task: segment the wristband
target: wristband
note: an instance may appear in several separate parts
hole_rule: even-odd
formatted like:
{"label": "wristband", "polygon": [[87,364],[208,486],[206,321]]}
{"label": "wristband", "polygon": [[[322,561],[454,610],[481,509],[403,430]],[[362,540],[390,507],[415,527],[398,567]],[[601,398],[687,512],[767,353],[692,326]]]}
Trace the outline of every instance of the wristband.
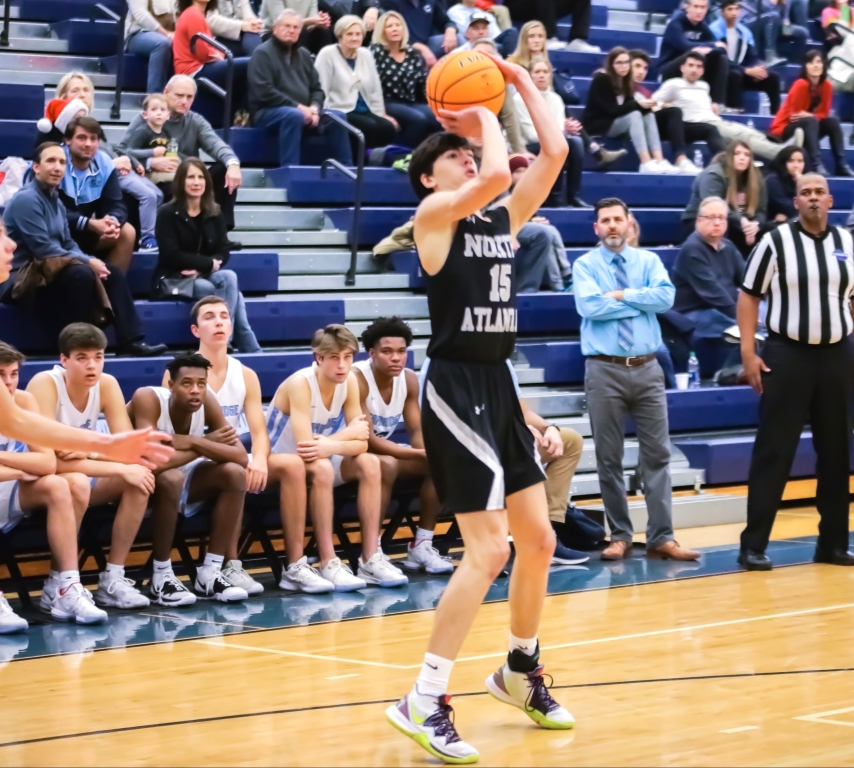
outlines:
{"label": "wristband", "polygon": [[553,428],[560,432],[560,428],[557,424],[553,423],[548,423],[546,429],[546,430],[549,428]]}

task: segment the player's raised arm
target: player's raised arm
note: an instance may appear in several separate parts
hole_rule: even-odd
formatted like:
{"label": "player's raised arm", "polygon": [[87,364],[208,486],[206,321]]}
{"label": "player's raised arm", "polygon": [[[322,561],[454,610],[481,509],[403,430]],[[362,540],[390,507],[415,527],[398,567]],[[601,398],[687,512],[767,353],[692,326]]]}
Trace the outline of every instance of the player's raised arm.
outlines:
{"label": "player's raised arm", "polygon": [[492,58],[501,71],[507,83],[514,85],[529,111],[540,145],[539,155],[517,184],[509,199],[505,203],[510,215],[511,232],[515,236],[519,230],[536,212],[548,196],[562,169],[569,150],[567,142],[562,130],[549,110],[545,100],[533,83],[526,69],[484,52]]}

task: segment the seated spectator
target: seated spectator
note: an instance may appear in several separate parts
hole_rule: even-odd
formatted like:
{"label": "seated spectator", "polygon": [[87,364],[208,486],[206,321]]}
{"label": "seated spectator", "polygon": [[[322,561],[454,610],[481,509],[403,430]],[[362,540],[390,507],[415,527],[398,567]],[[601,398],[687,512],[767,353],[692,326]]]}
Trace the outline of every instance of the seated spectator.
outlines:
{"label": "seated spectator", "polygon": [[413,47],[421,53],[428,68],[432,68],[439,57],[451,52],[465,41],[458,34],[456,26],[447,15],[444,2],[412,2],[412,0],[383,0],[382,5],[385,11],[397,11],[405,20]]}
{"label": "seated spectator", "polygon": [[513,25],[511,15],[508,8],[504,5],[496,3],[495,0],[476,0],[477,7],[482,10],[494,15],[501,30],[510,29]]}
{"label": "seated spectator", "polygon": [[826,61],[820,51],[813,50],[808,53],[798,78],[791,86],[784,103],[772,124],[770,133],[784,140],[789,139],[798,129],[802,129],[804,134],[803,144],[809,159],[810,170],[826,176],[830,175],[823,164],[821,156],[820,138],[829,137],[837,176],[850,177],[854,175],[846,160],[844,139],[839,119],[831,114],[833,91],[832,85],[827,79]]}
{"label": "seated spectator", "polygon": [[426,86],[427,70],[422,55],[409,44],[408,33],[404,19],[399,13],[391,11],[382,15],[377,22],[370,47],[382,87],[386,113],[396,119],[401,129],[396,141],[404,146],[415,148],[430,134],[440,131],[441,127],[426,102]]}
{"label": "seated spectator", "polygon": [[787,147],[775,159],[771,166],[771,171],[765,178],[768,200],[768,208],[767,217],[769,221],[783,222],[798,215],[794,205],[794,200],[797,195],[796,187],[798,178],[805,172],[805,152],[799,147]]}
{"label": "seated spectator", "polygon": [[261,7],[261,17],[265,28],[269,33],[273,32],[274,24],[286,9],[293,11],[298,14],[304,19],[297,45],[307,48],[315,56],[323,47],[334,43],[334,37],[332,29],[332,21],[329,13],[319,10],[318,0],[263,0]]}
{"label": "seated spectator", "polygon": [[[112,159],[122,193],[126,196],[126,202],[136,206],[139,214],[139,251],[149,251],[156,249],[154,230],[157,209],[163,200],[163,193],[143,178],[144,167],[128,157],[118,155],[102,134],[99,148],[107,153]],[[45,119],[38,124],[40,132],[44,134],[39,143],[49,141],[64,142],[66,128],[73,117],[91,115],[94,108],[94,86],[90,78],[82,72],[72,71],[61,78],[56,89],[56,98],[47,105]],[[80,103],[85,104],[85,109],[81,109]]]}
{"label": "seated spectator", "polygon": [[[687,157],[687,144],[696,141],[705,141],[715,151],[722,151],[725,147],[725,143],[714,126],[703,123],[684,124],[681,109],[673,106],[662,106],[656,102],[652,109],[661,140],[669,140],[675,160],[674,165],[681,174],[698,175],[703,167],[698,167]],[[631,60],[631,73],[635,97],[652,101],[652,93],[643,85],[649,69],[649,55],[644,51],[636,49],[629,52]],[[630,223],[633,218],[630,213]]]}
{"label": "seated spectator", "polygon": [[[242,181],[239,160],[229,146],[216,135],[208,121],[200,114],[190,111],[198,88],[192,77],[176,75],[167,84],[164,93],[169,111],[169,119],[163,124],[161,132],[168,142],[174,140],[177,157],[168,153],[164,156],[150,156],[144,162],[146,171],[174,173],[180,161],[188,157],[199,157],[203,151],[215,160],[210,169],[216,202],[221,208],[229,230],[234,229],[234,204],[238,188]],[[151,129],[143,116],[139,115],[134,118],[121,142],[116,147],[117,153],[129,155],[131,150],[149,149]]]}
{"label": "seated spectator", "polygon": [[827,48],[842,44],[844,37],[844,31],[835,29],[836,25],[850,29],[854,29],[854,15],[848,0],[830,0],[829,4],[821,11],[821,25],[824,32]]}
{"label": "seated spectator", "polygon": [[3,302],[23,304],[51,338],[57,338],[62,329],[74,322],[93,322],[102,325],[113,322],[120,355],[151,356],[163,354],[166,345],[150,346],[144,343],[140,321],[123,271],[83,252],[71,236],[67,212],[59,197],[58,190],[66,174],[66,152],[60,145],[49,143],[39,147],[34,154],[32,170],[35,177],[11,199],[4,213],[8,235],[16,244],[11,277],[0,289]]}
{"label": "seated spectator", "polygon": [[[0,436],[0,530],[8,532],[24,517],[37,510],[47,509],[46,531],[51,557],[50,569],[67,589],[56,607],[56,617],[70,617],[83,623],[106,620],[107,615],[90,602],[80,582],[78,559],[78,514],[81,518],[86,509],[78,500],[81,493],[88,497],[88,481],[81,476],[55,475],[57,462],[54,452]],[[0,342],[0,385],[7,389],[22,410],[40,414],[39,405],[31,393],[18,389],[20,366],[25,357],[11,345]],[[27,629],[27,622],[11,612],[7,602],[0,591],[0,634]]]}
{"label": "seated spectator", "polygon": [[708,0],[687,0],[684,10],[677,11],[671,18],[666,27],[660,46],[658,62],[658,69],[662,82],[680,77],[681,69],[689,53],[700,54],[703,68],[702,79],[708,84],[712,102],[719,105],[725,104],[728,81],[728,64],[726,44],[717,40],[705,20],[708,9]]}
{"label": "seated spectator", "polygon": [[[101,573],[94,601],[103,608],[137,609],[149,607],[149,600],[136,589],[132,580],[125,578],[125,565],[147,508],[150,494],[154,488],[154,477],[149,469],[69,452],[59,452],[56,456],[56,471],[74,490],[78,527],[86,508],[117,503],[112,529],[111,542],[106,567]],[[103,372],[107,340],[102,330],[86,323],[74,323],[63,329],[59,336],[59,364],[34,376],[26,387],[37,403],[41,414],[65,426],[97,432],[102,416],[109,433],[115,435],[133,430],[117,378]],[[60,574],[53,567],[43,587],[40,608],[58,618],[63,618],[61,594],[64,585]]]}
{"label": "seated spectator", "polygon": [[[173,42],[173,54],[175,74],[207,78],[222,88],[226,88],[227,82],[228,63],[223,53],[202,40],[191,41],[194,35],[200,33],[210,37],[214,36],[206,19],[206,13],[209,5],[216,4],[217,0],[177,0],[179,12]],[[246,110],[246,81],[249,56],[233,57],[232,110],[238,112]]]}
{"label": "seated spectator", "polygon": [[[521,293],[537,291],[543,289],[557,291],[569,290],[571,285],[572,268],[566,256],[566,252],[560,232],[543,216],[534,216],[522,226],[516,238],[519,245],[515,255],[516,267],[517,291]],[[513,154],[508,157],[512,180],[510,193],[529,167],[528,157],[521,154]]]}
{"label": "seated spectator", "polygon": [[572,25],[566,50],[581,52],[596,53],[602,51],[599,47],[588,43],[591,15],[591,0],[505,0],[513,20],[526,22],[536,20],[542,23],[552,47],[564,47],[557,39],[557,21],[567,15],[572,15]]}
{"label": "seated spectator", "polygon": [[[739,140],[747,144],[753,153],[766,160],[773,160],[785,145],[770,141],[764,134],[746,125],[721,119],[718,114],[717,105],[712,103],[708,84],[700,79],[703,73],[703,58],[699,53],[689,52],[681,66],[682,77],[665,80],[652,97],[659,104],[678,107],[681,111],[684,125],[702,123],[715,127],[722,140]],[[803,141],[803,131],[796,130],[788,143],[800,146]],[[692,125],[691,131],[698,130]],[[710,149],[713,144],[709,142]]]}
{"label": "seated spectator", "polygon": [[738,22],[740,7],[740,0],[723,0],[719,18],[709,25],[717,40],[725,43],[729,63],[728,67],[727,106],[735,109],[744,110],[743,94],[744,90],[764,92],[769,100],[771,113],[775,114],[780,108],[780,78],[776,72],[768,70],[761,60],[754,43],[753,33],[745,24]]}
{"label": "seated spectator", "polygon": [[725,200],[729,207],[726,237],[746,256],[757,242],[759,233],[766,221],[767,203],[767,192],[763,177],[754,164],[751,150],[745,142],[738,140],[731,143],[725,152],[718,154],[693,182],[688,206],[682,216],[683,233],[687,237],[694,230],[701,201],[713,196]]}
{"label": "seated spectator", "polygon": [[344,112],[350,124],[362,131],[366,148],[382,147],[394,143],[399,126],[396,119],[386,114],[382,88],[374,60],[369,50],[362,47],[365,31],[364,21],[354,15],[345,15],[335,24],[334,31],[339,43],[322,48],[316,59],[315,65],[325,97],[324,108]]}
{"label": "seated spectator", "polygon": [[[565,164],[567,180],[566,203],[569,207],[589,208],[590,206],[579,198],[581,184],[584,147],[583,140],[577,135],[569,134],[568,127],[576,128],[566,117],[563,102],[551,88],[552,66],[545,58],[532,62],[531,79],[542,95],[548,107],[566,138],[569,148],[569,153]],[[526,105],[517,92],[514,97],[514,103],[523,139],[526,143],[528,151],[537,155],[540,149],[539,140]],[[557,184],[562,183],[559,178]]]}
{"label": "seated spectator", "polygon": [[655,105],[651,99],[636,96],[631,71],[631,62],[628,50],[617,46],[607,56],[604,68],[594,73],[581,123],[589,133],[611,137],[621,137],[628,134],[640,160],[639,172],[643,174],[678,174],[680,170],[664,159],[655,117],[651,108]]}
{"label": "seated spectator", "polygon": [[125,28],[125,48],[128,52],[148,59],[147,93],[161,92],[173,73],[173,59],[172,44],[177,16],[177,7],[176,0],[128,0],[128,9]]}
{"label": "seated spectator", "polygon": [[[229,426],[214,393],[206,388],[210,362],[196,353],[177,356],[167,367],[170,379],[168,387],[141,387],[134,394],[127,410],[136,429],[152,428],[171,435],[175,452],[172,458],[155,471],[155,488],[151,499],[153,572],[149,590],[153,602],[169,607],[182,607],[196,602],[196,596],[225,603],[246,600],[248,591],[232,584],[223,574],[223,561],[235,530],[240,528],[246,489],[247,453],[233,427]],[[207,550],[203,565],[198,567],[193,594],[175,577],[171,562],[171,553],[179,515],[194,516],[205,501],[213,504]]]}
{"label": "seated spectator", "polygon": [[[806,0],[769,0],[769,7],[762,7],[762,2],[757,2],[757,14],[750,26],[755,37],[756,47],[760,56],[764,56],[766,67],[771,67],[791,61],[796,62],[802,61],[810,34],[807,28],[808,23],[805,12]],[[781,48],[786,51],[786,58],[782,55]]]}
{"label": "seated spectator", "polygon": [[460,0],[462,1],[450,7],[447,15],[456,26],[458,33],[466,37],[468,48],[476,39],[485,38],[493,40],[502,56],[507,57],[516,49],[518,40],[518,32],[513,26],[502,31],[495,16],[478,8],[475,0]]}
{"label": "seated spectator", "polygon": [[854,34],[846,35],[839,45],[831,49],[828,55],[829,60],[828,71],[828,79],[832,84],[834,92],[854,92]]}
{"label": "seated spectator", "polygon": [[679,250],[671,275],[676,291],[673,309],[695,322],[694,337],[720,339],[724,331],[736,324],[736,305],[745,267],[744,257],[726,237],[730,212],[726,201],[718,196],[703,198],[697,211],[694,230]]}
{"label": "seated spectator", "polygon": [[[128,149],[127,153],[130,158],[144,167],[150,159],[168,157],[177,159],[176,142],[165,135],[163,128],[170,116],[169,106],[165,94],[148,94],[143,101],[142,116],[149,131],[142,130],[142,134],[138,139],[138,143],[143,143],[144,149]],[[171,197],[171,184],[175,174],[171,172],[148,170],[145,175],[152,183],[166,187]]]}
{"label": "seated spectator", "polygon": [[352,165],[352,154],[347,130],[330,118],[319,114],[325,98],[318,74],[308,51],[297,46],[302,27],[302,17],[295,11],[286,8],[275,22],[272,37],[260,46],[252,56],[248,74],[250,112],[255,126],[266,129],[278,128],[280,166],[299,165],[302,147],[306,134],[325,144],[326,155],[345,165]]}
{"label": "seated spectator", "polygon": [[103,253],[107,263],[127,273],[131,262],[136,232],[127,221],[127,209],[124,202],[117,172],[110,157],[99,148],[103,132],[99,123],[91,117],[78,117],[71,121],[65,131],[66,172],[58,190],[59,197],[67,212],[71,235],[83,252],[92,255]]}
{"label": "seated spectator", "polygon": [[261,34],[264,28],[262,20],[258,18],[253,10],[249,0],[217,0],[216,7],[212,8],[213,3],[209,4],[206,15],[206,19],[217,40],[228,48],[237,57],[249,57],[262,42]]}
{"label": "seated spectator", "polygon": [[218,205],[214,201],[210,175],[205,165],[195,157],[182,161],[176,172],[174,183],[174,199],[159,209],[157,220],[157,235],[160,246],[158,264],[154,279],[155,292],[160,278],[194,277],[194,299],[214,295],[223,300],[233,321],[236,350],[245,353],[261,352],[261,348],[248,322],[244,297],[239,290],[237,274],[225,267],[230,257],[226,226]]}

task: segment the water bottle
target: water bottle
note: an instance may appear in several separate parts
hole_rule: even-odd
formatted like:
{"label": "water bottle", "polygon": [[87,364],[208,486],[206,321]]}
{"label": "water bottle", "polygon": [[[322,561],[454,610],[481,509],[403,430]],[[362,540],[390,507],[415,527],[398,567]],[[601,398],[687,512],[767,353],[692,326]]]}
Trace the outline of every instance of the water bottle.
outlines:
{"label": "water bottle", "polygon": [[703,155],[700,149],[696,149],[694,154],[694,158],[693,163],[696,167],[700,168],[704,168]]}
{"label": "water bottle", "polygon": [[749,118],[747,123],[747,127],[753,130],[755,129],[755,126],[753,121],[752,118]]}
{"label": "water bottle", "polygon": [[690,389],[695,389],[700,387],[700,365],[693,350],[690,354],[688,362],[689,386]]}
{"label": "water bottle", "polygon": [[178,143],[176,139],[170,138],[167,144],[166,148],[165,157],[178,157]]}

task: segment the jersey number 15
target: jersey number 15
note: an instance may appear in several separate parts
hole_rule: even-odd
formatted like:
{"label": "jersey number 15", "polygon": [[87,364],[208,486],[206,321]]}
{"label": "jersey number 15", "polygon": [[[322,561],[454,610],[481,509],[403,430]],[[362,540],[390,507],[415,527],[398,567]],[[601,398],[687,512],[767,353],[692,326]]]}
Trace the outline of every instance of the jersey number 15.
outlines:
{"label": "jersey number 15", "polygon": [[490,302],[506,302],[510,300],[511,290],[511,281],[510,277],[512,266],[511,264],[497,264],[490,269],[491,285],[489,296]]}

